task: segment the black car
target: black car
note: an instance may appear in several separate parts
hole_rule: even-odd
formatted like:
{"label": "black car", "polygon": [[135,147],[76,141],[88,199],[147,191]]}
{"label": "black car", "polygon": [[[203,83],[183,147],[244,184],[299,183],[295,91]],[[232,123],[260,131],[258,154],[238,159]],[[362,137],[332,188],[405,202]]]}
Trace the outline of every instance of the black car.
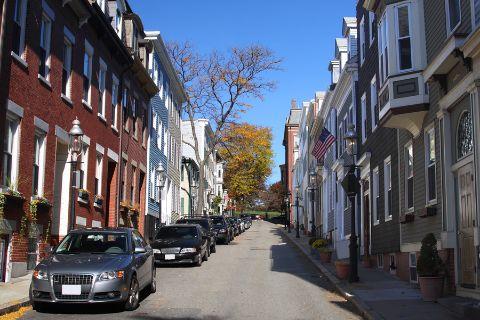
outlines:
{"label": "black car", "polygon": [[216,233],[216,237],[217,241],[221,241],[225,244],[229,244],[230,241],[233,240],[233,229],[231,225],[230,225],[225,217],[221,216],[212,216],[210,217],[213,223],[213,227]]}
{"label": "black car", "polygon": [[210,253],[215,253],[216,251],[216,234],[214,229],[212,220],[208,217],[204,217],[200,218],[187,218],[181,219],[176,222],[178,224],[197,224],[204,228],[209,238],[208,240],[209,244],[208,251],[208,256],[210,256]]}
{"label": "black car", "polygon": [[234,237],[240,234],[240,226],[237,219],[232,217],[230,217],[229,220],[228,220],[233,230]]}
{"label": "black car", "polygon": [[241,219],[244,221],[245,229],[249,229],[250,228],[252,224],[252,219],[248,216],[246,216]]}
{"label": "black car", "polygon": [[154,253],[155,263],[160,264],[178,264],[187,263],[201,266],[202,262],[208,260],[208,241],[209,237],[201,226],[197,224],[176,224],[172,225],[166,226],[160,228],[151,244]]}

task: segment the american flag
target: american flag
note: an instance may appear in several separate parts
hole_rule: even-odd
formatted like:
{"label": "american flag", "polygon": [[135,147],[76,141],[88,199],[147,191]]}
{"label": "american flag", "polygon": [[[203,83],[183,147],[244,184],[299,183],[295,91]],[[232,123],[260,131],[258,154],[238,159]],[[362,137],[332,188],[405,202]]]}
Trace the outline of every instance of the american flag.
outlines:
{"label": "american flag", "polygon": [[328,149],[335,141],[335,137],[325,128],[323,128],[322,132],[319,138],[316,143],[312,152],[313,156],[318,160],[320,160],[325,154]]}

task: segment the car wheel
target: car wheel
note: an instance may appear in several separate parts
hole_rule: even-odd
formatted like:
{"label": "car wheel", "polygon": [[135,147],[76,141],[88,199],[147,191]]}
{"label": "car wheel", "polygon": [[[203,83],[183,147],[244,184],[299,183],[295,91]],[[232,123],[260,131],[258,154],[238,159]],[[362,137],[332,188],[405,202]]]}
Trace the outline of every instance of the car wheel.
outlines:
{"label": "car wheel", "polygon": [[198,268],[199,267],[202,265],[203,261],[203,257],[201,255],[198,260],[195,264]]}
{"label": "car wheel", "polygon": [[152,271],[152,281],[150,285],[150,293],[155,293],[157,289],[156,282],[156,267],[154,267]]}
{"label": "car wheel", "polygon": [[210,248],[211,247],[207,246],[203,259],[204,261],[208,261],[210,254]]}
{"label": "car wheel", "polygon": [[207,247],[207,259],[211,254],[211,247],[209,244]]}
{"label": "car wheel", "polygon": [[216,253],[216,244],[214,244],[211,249],[211,253]]}
{"label": "car wheel", "polygon": [[138,307],[139,303],[139,284],[137,279],[135,275],[132,278],[128,295],[124,308],[124,309],[128,311],[132,311],[136,309]]}

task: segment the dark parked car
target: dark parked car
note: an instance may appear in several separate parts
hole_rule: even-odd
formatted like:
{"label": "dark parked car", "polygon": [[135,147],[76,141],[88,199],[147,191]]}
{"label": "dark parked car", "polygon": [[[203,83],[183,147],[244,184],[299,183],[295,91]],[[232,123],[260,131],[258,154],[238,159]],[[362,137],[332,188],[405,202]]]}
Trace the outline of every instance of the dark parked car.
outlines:
{"label": "dark parked car", "polygon": [[39,263],[34,270],[30,290],[30,300],[34,309],[40,309],[47,303],[123,303],[125,310],[135,310],[139,304],[139,292],[144,288],[148,287],[151,292],[156,292],[155,266],[153,256],[153,251],[137,230],[126,228],[95,228],[93,229],[83,229],[71,231],[52,252],[50,256]]}
{"label": "dark parked car", "polygon": [[157,233],[151,245],[152,246],[155,258],[155,262],[159,264],[174,264],[189,263],[201,266],[202,262],[208,260],[207,249],[208,251],[208,236],[200,225],[184,224],[177,224],[161,227]]}
{"label": "dark parked car", "polygon": [[248,216],[244,217],[241,219],[244,221],[245,229],[249,229],[251,227],[252,223],[252,221],[250,217]]}
{"label": "dark parked car", "polygon": [[230,217],[229,220],[229,222],[232,227],[234,236],[236,236],[240,234],[240,226],[237,219],[233,217]]}
{"label": "dark parked car", "polygon": [[191,218],[181,219],[176,222],[178,224],[198,224],[204,228],[209,238],[208,240],[209,244],[208,251],[208,256],[210,256],[210,253],[215,253],[216,251],[216,235],[215,231],[213,227],[213,223],[210,217],[203,217],[201,218]]}
{"label": "dark parked car", "polygon": [[216,233],[216,237],[217,241],[221,241],[225,244],[229,244],[230,241],[233,240],[233,229],[231,225],[230,225],[225,217],[221,216],[211,216],[210,218],[211,218],[213,223],[213,227]]}

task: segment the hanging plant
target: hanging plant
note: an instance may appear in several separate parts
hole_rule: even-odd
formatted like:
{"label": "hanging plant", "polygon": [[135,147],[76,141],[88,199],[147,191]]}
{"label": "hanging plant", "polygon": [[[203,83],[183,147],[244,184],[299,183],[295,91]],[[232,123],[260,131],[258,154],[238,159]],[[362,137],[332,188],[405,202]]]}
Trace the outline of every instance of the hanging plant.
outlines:
{"label": "hanging plant", "polygon": [[47,227],[45,231],[44,241],[45,243],[49,243],[50,241],[51,223],[51,220],[49,220],[48,223]]}
{"label": "hanging plant", "polygon": [[4,217],[4,213],[6,202],[6,198],[5,194],[1,193],[0,194],[0,219],[3,219]]}

